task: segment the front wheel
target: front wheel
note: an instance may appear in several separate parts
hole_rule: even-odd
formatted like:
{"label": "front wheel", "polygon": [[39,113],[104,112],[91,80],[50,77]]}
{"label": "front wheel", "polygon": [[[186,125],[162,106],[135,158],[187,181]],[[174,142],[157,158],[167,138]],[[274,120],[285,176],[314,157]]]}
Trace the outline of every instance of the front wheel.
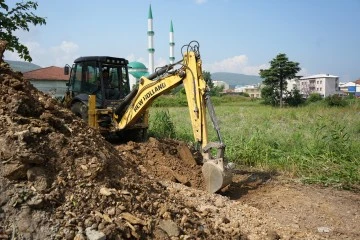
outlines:
{"label": "front wheel", "polygon": [[81,102],[75,102],[71,107],[71,111],[77,116],[81,118],[87,123],[88,121],[88,109],[87,105]]}

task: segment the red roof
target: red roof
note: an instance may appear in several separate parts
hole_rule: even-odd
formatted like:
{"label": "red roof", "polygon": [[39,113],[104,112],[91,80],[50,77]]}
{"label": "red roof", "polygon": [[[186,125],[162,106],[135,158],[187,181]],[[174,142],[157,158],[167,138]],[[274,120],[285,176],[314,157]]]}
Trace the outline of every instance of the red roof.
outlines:
{"label": "red roof", "polygon": [[69,77],[68,75],[64,75],[64,68],[60,67],[52,66],[48,67],[47,67],[23,73],[24,78],[30,80],[61,80],[66,81],[70,78]]}

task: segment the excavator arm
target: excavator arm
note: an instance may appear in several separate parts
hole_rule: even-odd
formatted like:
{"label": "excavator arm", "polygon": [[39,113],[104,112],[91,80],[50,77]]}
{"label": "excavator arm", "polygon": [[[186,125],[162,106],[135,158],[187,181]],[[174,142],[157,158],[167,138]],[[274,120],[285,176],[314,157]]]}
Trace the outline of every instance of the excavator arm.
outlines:
{"label": "excavator arm", "polygon": [[[216,192],[230,183],[232,179],[232,175],[224,160],[224,154],[225,146],[222,141],[219,128],[213,106],[210,99],[208,86],[202,75],[202,64],[197,44],[197,46],[190,48],[194,51],[188,51],[183,54],[183,59],[175,64],[165,66],[147,77],[141,77],[138,88],[132,91],[124,102],[123,106],[119,106],[114,113],[114,118],[118,123],[117,129],[122,130],[133,125],[144,113],[156,98],[183,83],[186,94],[191,122],[195,141],[200,144],[203,161],[202,171],[208,191],[212,193]],[[206,118],[206,108],[208,108],[210,117],[218,137],[218,142],[208,142],[208,128]]]}

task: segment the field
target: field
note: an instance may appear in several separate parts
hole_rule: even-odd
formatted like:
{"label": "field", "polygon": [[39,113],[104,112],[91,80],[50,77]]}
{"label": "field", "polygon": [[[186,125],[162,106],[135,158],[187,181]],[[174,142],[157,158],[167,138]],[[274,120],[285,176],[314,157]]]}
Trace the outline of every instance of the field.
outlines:
{"label": "field", "polygon": [[[294,108],[275,108],[261,104],[260,101],[252,101],[239,97],[215,98],[213,102],[216,103],[215,109],[220,125],[222,137],[226,145],[226,157],[231,161],[237,164],[239,168],[245,167],[273,173],[279,173],[292,177],[298,178],[305,182],[324,184],[346,189],[358,190],[360,181],[360,146],[359,135],[360,131],[359,104],[355,99],[349,100],[347,107],[329,107],[323,102],[312,103],[302,107]],[[150,113],[150,134],[159,121],[158,117],[167,113],[174,127],[173,137],[191,142],[193,139],[191,125],[188,115],[188,107],[152,107]],[[216,140],[214,131],[209,132],[211,140]],[[213,130],[209,121],[209,129]]]}

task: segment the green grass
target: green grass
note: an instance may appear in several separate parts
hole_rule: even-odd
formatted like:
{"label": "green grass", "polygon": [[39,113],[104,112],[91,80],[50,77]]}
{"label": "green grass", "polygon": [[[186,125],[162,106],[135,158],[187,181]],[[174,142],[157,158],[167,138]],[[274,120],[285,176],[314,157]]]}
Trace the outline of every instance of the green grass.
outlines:
{"label": "green grass", "polygon": [[[243,98],[225,100],[220,98],[219,100],[214,99],[216,104],[215,109],[220,125],[222,137],[227,147],[225,153],[227,159],[241,165],[251,166],[261,170],[281,172],[294,177],[298,177],[309,183],[318,183],[350,189],[359,188],[360,182],[360,101],[352,100],[345,108],[328,107],[322,102],[313,103],[303,107],[295,108],[274,108],[260,104],[258,101],[250,101]],[[150,132],[152,128],[152,123],[157,112],[167,110],[175,128],[174,137],[186,141],[194,141],[187,107],[155,107],[150,109]],[[216,135],[212,128],[211,122],[208,120],[210,140],[216,140]]]}

